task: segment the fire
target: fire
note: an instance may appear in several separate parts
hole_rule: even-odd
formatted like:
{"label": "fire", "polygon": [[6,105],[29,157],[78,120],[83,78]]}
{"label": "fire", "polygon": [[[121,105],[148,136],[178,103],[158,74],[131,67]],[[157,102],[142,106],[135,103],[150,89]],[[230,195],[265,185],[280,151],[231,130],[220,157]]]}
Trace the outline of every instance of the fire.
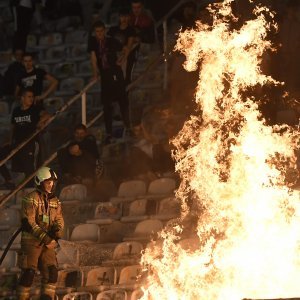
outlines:
{"label": "fire", "polygon": [[[170,299],[241,300],[245,298],[259,298],[300,297],[300,287],[298,280],[300,273],[300,209],[299,194],[289,188],[285,182],[286,172],[296,169],[296,135],[290,127],[267,127],[258,110],[258,99],[248,99],[245,95],[245,91],[258,85],[273,84],[282,84],[263,74],[260,68],[264,52],[272,46],[266,35],[276,25],[266,19],[272,17],[272,13],[267,8],[257,7],[254,11],[255,18],[248,21],[237,30],[231,25],[237,21],[231,10],[232,1],[228,0],[208,8],[213,17],[213,26],[199,22],[196,29],[180,33],[176,48],[186,56],[185,68],[189,71],[200,68],[198,85],[194,99],[203,112],[201,116],[191,116],[173,142],[176,148],[174,155],[177,169],[181,177],[181,184],[175,195],[182,201],[182,222],[189,220],[190,216],[196,217],[195,231],[199,239],[200,247],[192,251],[181,246],[180,240],[184,225],[169,227],[161,233],[163,243],[145,251],[141,262],[151,270],[144,288],[144,299]],[[194,200],[191,210],[187,204],[189,198]]]}

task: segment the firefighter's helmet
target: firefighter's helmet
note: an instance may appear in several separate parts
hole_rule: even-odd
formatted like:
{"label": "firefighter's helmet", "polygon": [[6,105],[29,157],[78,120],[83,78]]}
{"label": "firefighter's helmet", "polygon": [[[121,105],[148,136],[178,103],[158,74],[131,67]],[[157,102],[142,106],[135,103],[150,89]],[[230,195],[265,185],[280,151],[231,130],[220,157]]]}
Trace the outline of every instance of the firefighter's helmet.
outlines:
{"label": "firefighter's helmet", "polygon": [[37,172],[35,178],[35,184],[39,186],[43,181],[51,179],[54,181],[57,181],[57,176],[55,172],[51,169],[47,167],[41,167]]}

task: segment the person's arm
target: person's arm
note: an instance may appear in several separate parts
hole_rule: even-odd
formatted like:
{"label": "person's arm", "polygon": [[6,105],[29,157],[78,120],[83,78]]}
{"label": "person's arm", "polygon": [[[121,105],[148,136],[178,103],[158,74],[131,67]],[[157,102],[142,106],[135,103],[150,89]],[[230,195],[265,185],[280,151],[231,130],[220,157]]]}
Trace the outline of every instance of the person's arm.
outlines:
{"label": "person's arm", "polygon": [[17,84],[15,88],[15,94],[14,92],[15,99],[18,99],[20,96],[20,92],[21,90],[20,85]]}
{"label": "person's arm", "polygon": [[92,67],[93,77],[92,79],[96,79],[97,81],[99,78],[99,73],[98,69],[97,58],[95,52],[96,51],[91,51],[90,56],[91,63]]}
{"label": "person's arm", "polygon": [[49,113],[44,110],[42,110],[39,115],[39,120],[37,124],[37,129],[38,129],[42,128],[47,121],[51,116]]}
{"label": "person's arm", "polygon": [[47,73],[46,73],[44,77],[44,80],[46,80],[50,82],[49,86],[47,88],[42,94],[43,95],[37,96],[36,95],[35,100],[38,101],[45,99],[53,92],[56,90],[58,84],[58,80],[53,76]]}
{"label": "person's arm", "polygon": [[56,216],[56,217],[51,227],[51,231],[50,236],[51,236],[56,240],[61,239],[63,236],[64,225],[64,221],[62,211],[61,202],[55,197],[56,198],[49,200],[52,201],[50,202],[55,201],[57,205]]}

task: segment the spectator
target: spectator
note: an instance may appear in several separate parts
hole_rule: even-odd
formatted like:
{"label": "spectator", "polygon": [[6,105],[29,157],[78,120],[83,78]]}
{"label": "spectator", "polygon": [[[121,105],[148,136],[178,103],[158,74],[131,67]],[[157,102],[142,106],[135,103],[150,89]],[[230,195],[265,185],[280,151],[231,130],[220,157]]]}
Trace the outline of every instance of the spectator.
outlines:
{"label": "spectator", "polygon": [[22,49],[24,52],[26,48],[27,36],[29,34],[31,22],[32,20],[35,8],[35,1],[33,0],[12,0],[11,3],[12,8],[14,17],[15,17],[14,23],[15,31],[13,38],[13,49]]}
{"label": "spectator", "polygon": [[[11,137],[8,145],[1,148],[0,155],[0,159],[4,159],[9,153],[30,136],[39,128],[43,126],[50,116],[44,111],[40,109],[40,107],[34,105],[34,92],[30,89],[26,89],[22,91],[21,98],[21,104],[13,110],[11,120],[12,126]],[[34,138],[18,151],[12,158],[12,171],[25,173],[26,176],[31,175],[35,169],[37,153],[38,151],[36,139]],[[12,181],[9,172],[4,164],[0,169],[1,174],[4,178],[8,186],[11,186]]]}
{"label": "spectator", "polygon": [[129,25],[130,17],[129,11],[125,9],[119,11],[119,25],[111,27],[108,32],[108,36],[110,36],[116,39],[120,42],[123,47],[121,55],[118,60],[118,64],[122,67],[125,78],[126,85],[130,84],[131,75],[132,67],[133,69],[134,60],[130,59],[132,56],[130,54],[134,47],[135,39],[135,31],[133,27]]}
{"label": "spectator", "polygon": [[191,28],[195,25],[195,23],[197,15],[197,6],[194,1],[190,1],[182,5],[181,12],[181,13],[179,17],[179,20],[182,25],[182,28],[183,30]]}
{"label": "spectator", "polygon": [[150,15],[144,8],[142,0],[132,0],[131,5],[132,13],[130,16],[130,25],[131,25],[135,28],[137,37],[138,37],[138,41],[144,43],[154,43],[155,39],[155,35],[154,24],[152,17]]}
{"label": "spectator", "polygon": [[98,20],[93,27],[95,36],[91,36],[88,47],[88,51],[90,52],[94,78],[98,79],[100,74],[101,86],[101,100],[103,104],[104,119],[106,131],[105,143],[108,144],[112,142],[112,103],[116,101],[119,105],[122,116],[123,122],[126,128],[129,129],[128,100],[126,93],[124,76],[121,68],[118,64],[117,56],[117,52],[122,50],[122,45],[115,39],[110,37],[106,37],[105,32],[105,24]]}
{"label": "spectator", "polygon": [[[33,61],[33,55],[29,53],[25,53],[23,57],[23,61],[24,69],[18,80],[15,92],[15,96],[18,96],[21,89],[31,88],[34,92],[35,98],[34,100],[35,104],[42,104],[43,100],[47,98],[50,94],[56,90],[58,83],[57,79],[52,76],[42,69],[34,66]],[[43,91],[43,81],[46,80],[50,82],[49,86]]]}
{"label": "spectator", "polygon": [[96,175],[97,179],[101,177],[103,172],[103,164],[100,158],[96,140],[94,136],[88,134],[87,129],[83,124],[80,124],[75,127],[73,135],[73,139],[68,146],[58,151],[58,160],[65,180],[68,184],[75,183],[81,183],[88,184],[93,183]]}
{"label": "spectator", "polygon": [[13,53],[14,59],[14,60],[8,67],[4,74],[4,95],[13,96],[14,96],[18,80],[23,72],[24,72],[24,67],[22,63],[24,53],[22,49],[15,49]]}

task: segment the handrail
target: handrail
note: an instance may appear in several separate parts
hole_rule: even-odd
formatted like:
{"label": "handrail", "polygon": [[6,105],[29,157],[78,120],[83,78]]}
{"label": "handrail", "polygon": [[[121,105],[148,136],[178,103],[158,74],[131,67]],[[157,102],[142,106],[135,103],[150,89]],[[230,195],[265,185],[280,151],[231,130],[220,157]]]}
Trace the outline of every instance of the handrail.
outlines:
{"label": "handrail", "polygon": [[[20,190],[34,177],[38,170],[38,169],[34,172],[17,186],[15,189],[3,197],[0,201],[0,208],[12,197]],[[56,151],[45,160],[42,166],[46,166],[57,157],[57,151]],[[103,115],[103,111],[102,111],[96,115],[87,125],[87,129],[88,128],[92,125]],[[70,141],[68,141],[62,145],[59,149],[66,147]]]}
{"label": "handrail", "polygon": [[57,111],[56,110],[55,114],[50,117],[41,128],[37,129],[33,134],[26,139],[10,152],[5,158],[0,161],[0,166],[1,166],[8,160],[23,147],[36,136],[52,122],[57,116],[59,114],[66,110],[66,109],[78,99],[80,98],[80,96],[93,86],[97,81],[93,80],[82,89],[80,93],[79,93],[73,97]]}
{"label": "handrail", "polygon": [[168,20],[171,15],[183,4],[186,2],[190,1],[188,0],[182,0],[178,2],[167,14],[158,21],[156,22],[155,27],[157,29],[162,25],[164,21]]}

